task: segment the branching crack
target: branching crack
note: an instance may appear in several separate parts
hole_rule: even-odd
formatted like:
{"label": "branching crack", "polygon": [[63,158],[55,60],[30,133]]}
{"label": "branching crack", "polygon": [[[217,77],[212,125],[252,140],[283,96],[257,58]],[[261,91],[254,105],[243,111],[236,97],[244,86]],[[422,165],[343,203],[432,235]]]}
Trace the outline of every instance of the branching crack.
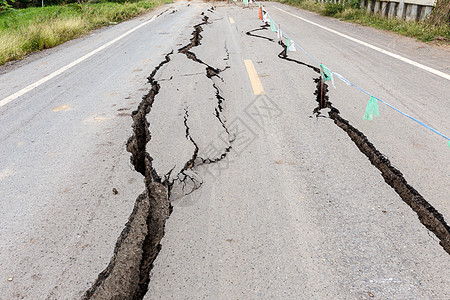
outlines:
{"label": "branching crack", "polygon": [[[194,30],[189,43],[178,50],[179,53],[185,54],[187,58],[203,65],[206,66],[205,76],[212,81],[212,86],[215,91],[215,96],[217,100],[217,106],[215,109],[215,116],[228,135],[229,137],[229,145],[218,157],[212,158],[202,158],[198,156],[199,150],[200,150],[198,145],[192,137],[190,133],[190,128],[188,125],[188,120],[189,116],[188,109],[185,109],[184,123],[186,130],[186,137],[194,146],[194,152],[190,160],[187,161],[183,167],[178,173],[173,181],[168,183],[171,188],[176,180],[183,184],[183,190],[186,185],[186,182],[190,182],[193,184],[193,188],[189,193],[200,187],[203,181],[197,179],[192,175],[187,172],[195,167],[204,164],[209,164],[218,162],[226,157],[227,153],[231,152],[233,139],[232,139],[229,131],[222,117],[223,109],[223,105],[225,98],[221,95],[221,91],[212,78],[217,77],[223,82],[223,78],[220,77],[220,73],[229,68],[229,66],[227,66],[223,69],[213,67],[199,59],[195,53],[191,51],[191,49],[200,45],[203,38],[201,34],[203,30],[203,25],[210,24],[208,21],[210,19],[204,13],[200,14],[203,16],[202,22],[194,26]],[[229,60],[229,53],[225,44],[227,56],[225,60]]]}
{"label": "branching crack", "polygon": [[199,148],[197,144],[192,137],[190,133],[190,129],[187,122],[188,122],[189,112],[188,114],[188,109],[185,109],[184,123],[186,130],[186,139],[188,139],[194,146],[195,147],[194,152],[190,160],[186,162],[181,171],[181,172],[193,168],[193,167],[198,156]]}
{"label": "branching crack", "polygon": [[[185,193],[185,195],[188,195],[202,186],[203,181],[195,176],[194,173],[188,172],[192,169],[200,162],[203,161],[198,157],[199,147],[191,135],[190,130],[188,123],[189,113],[186,107],[184,117],[185,133],[185,137],[192,143],[194,147],[194,151],[192,156],[185,164],[173,180],[167,181],[171,190],[175,182],[181,183],[181,187],[182,191],[186,191],[187,184],[192,184],[191,190]],[[166,177],[168,179],[170,178],[170,174],[173,168]]]}

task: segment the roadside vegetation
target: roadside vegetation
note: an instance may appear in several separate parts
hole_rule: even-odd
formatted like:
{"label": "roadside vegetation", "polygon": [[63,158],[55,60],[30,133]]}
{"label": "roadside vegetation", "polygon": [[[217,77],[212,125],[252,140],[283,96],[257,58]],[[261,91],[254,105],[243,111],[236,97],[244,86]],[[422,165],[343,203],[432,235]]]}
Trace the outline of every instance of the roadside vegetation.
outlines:
{"label": "roadside vegetation", "polygon": [[[161,4],[172,2],[171,0],[142,0],[134,2],[126,2],[122,1],[116,2],[105,1],[89,2],[80,2],[42,7],[35,7],[19,8],[28,5],[23,1],[19,3],[5,0],[0,0],[0,65],[12,60],[19,59],[32,52],[56,46],[67,41],[81,36],[92,30],[105,25],[114,24],[125,20],[143,13]],[[28,4],[33,4],[33,0],[29,0]],[[42,5],[39,0],[35,5]]]}
{"label": "roadside vegetation", "polygon": [[426,42],[436,41],[442,44],[450,44],[450,0],[438,0],[436,8],[428,20],[417,22],[386,18],[376,14],[370,14],[360,7],[360,2],[357,0],[348,0],[345,4],[323,3],[307,0],[280,0],[281,3],[287,4],[321,14],[321,15],[334,17],[339,19],[394,32]]}

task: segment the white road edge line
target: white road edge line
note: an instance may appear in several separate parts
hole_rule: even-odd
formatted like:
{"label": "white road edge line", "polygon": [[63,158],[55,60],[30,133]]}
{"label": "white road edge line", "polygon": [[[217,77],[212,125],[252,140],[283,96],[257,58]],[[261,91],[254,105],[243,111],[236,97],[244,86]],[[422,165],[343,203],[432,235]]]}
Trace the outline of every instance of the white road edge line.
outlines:
{"label": "white road edge line", "polygon": [[66,71],[82,62],[92,56],[105,49],[115,43],[142,27],[154,21],[157,16],[155,15],[149,20],[143,23],[124,33],[118,37],[103,45],[87,54],[67,65],[33,83],[13,94],[5,98],[0,101],[0,107],[2,107],[14,100],[36,88]]}
{"label": "white road edge line", "polygon": [[362,41],[339,32],[301,17],[286,11],[280,8],[273,6],[275,8],[283,12],[299,19],[303,21],[311,24],[333,33],[340,36],[362,45],[382,53],[414,66],[427,71],[450,81],[450,75],[437,70],[419,63],[409,59],[402,56],[388,51],[378,47]]}

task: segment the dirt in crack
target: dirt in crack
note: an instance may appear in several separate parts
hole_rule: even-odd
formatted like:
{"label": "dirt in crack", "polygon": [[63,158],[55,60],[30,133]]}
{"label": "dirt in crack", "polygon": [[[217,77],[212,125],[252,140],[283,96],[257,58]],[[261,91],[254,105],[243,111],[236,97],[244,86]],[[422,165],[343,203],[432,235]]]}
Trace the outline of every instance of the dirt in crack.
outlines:
{"label": "dirt in crack", "polygon": [[159,92],[160,86],[154,78],[159,69],[170,61],[171,51],[165,58],[153,71],[148,78],[151,88],[148,94],[144,96],[136,111],[132,112],[133,124],[133,134],[127,142],[127,149],[131,154],[131,162],[134,166],[136,171],[144,175],[145,191],[137,199],[132,212],[116,243],[113,255],[108,266],[98,276],[92,287],[85,292],[82,299],[142,299],[147,291],[150,278],[150,273],[155,259],[161,248],[160,242],[164,234],[164,225],[172,210],[169,200],[169,189],[161,180],[152,165],[152,158],[146,149],[147,144],[151,138],[147,116],[150,112],[156,96]]}
{"label": "dirt in crack", "polygon": [[[396,168],[392,166],[388,158],[377,150],[376,148],[363,133],[353,126],[348,121],[341,117],[338,109],[334,107],[329,100],[328,91],[328,86],[324,81],[321,70],[318,68],[297,60],[291,59],[287,57],[287,46],[280,40],[279,45],[283,48],[282,52],[277,57],[310,68],[315,72],[319,74],[319,77],[313,78],[316,88],[314,95],[318,105],[313,111],[317,116],[321,116],[321,109],[329,108],[328,115],[338,127],[345,131],[358,148],[380,172],[385,181],[417,215],[421,223],[429,230],[440,240],[440,244],[446,252],[450,254],[450,228],[442,216],[430,203],[425,200],[423,196],[408,183],[401,172]],[[248,34],[250,37],[255,35]]]}

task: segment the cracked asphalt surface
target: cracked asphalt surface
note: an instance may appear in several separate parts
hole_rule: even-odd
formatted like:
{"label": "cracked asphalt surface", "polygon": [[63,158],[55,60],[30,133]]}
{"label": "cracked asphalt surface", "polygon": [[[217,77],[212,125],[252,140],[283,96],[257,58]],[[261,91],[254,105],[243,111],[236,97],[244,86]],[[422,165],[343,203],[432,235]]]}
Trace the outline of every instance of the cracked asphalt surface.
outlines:
{"label": "cracked asphalt surface", "polygon": [[[0,291],[0,299],[331,299],[339,298],[450,299],[449,203],[450,151],[443,140],[380,104],[380,117],[370,123],[361,119],[369,98],[339,81],[321,91],[312,62],[302,52],[290,53],[285,60],[275,34],[261,26],[256,7],[244,8],[238,4],[193,2],[177,2],[135,19],[94,33],[0,70],[0,100],[45,76],[157,15],[155,19],[105,50],[0,109]],[[267,3],[266,7],[289,35],[329,68],[443,132],[450,133],[448,96],[450,89],[449,81],[348,41],[281,12],[277,7],[445,72],[450,73],[450,52],[393,35],[323,17],[275,3]],[[265,92],[256,96],[243,60],[252,62]],[[329,105],[318,107],[319,95],[327,96]],[[387,158],[393,168],[381,166]],[[368,140],[358,139],[358,133],[366,136]]]}

